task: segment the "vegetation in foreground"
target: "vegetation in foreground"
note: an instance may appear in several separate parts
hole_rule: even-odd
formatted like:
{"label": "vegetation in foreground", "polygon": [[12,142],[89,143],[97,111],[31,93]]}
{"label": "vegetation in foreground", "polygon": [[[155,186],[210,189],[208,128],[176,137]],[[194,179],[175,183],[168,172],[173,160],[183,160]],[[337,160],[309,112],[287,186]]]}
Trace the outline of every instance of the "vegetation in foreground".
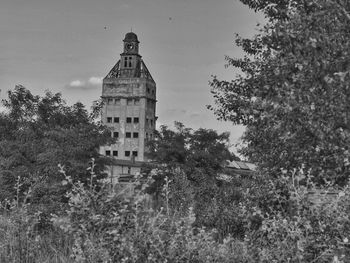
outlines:
{"label": "vegetation in foreground", "polygon": [[[140,178],[134,183],[135,194],[126,198],[125,193],[129,191],[125,187],[116,187],[112,192],[109,185],[102,182],[85,184],[79,181],[75,181],[61,169],[64,178],[61,183],[72,186],[67,193],[68,209],[65,216],[52,214],[51,219],[51,228],[45,232],[40,229],[40,213],[33,214],[28,211],[29,203],[10,203],[3,209],[0,219],[0,262],[248,262],[348,262],[350,255],[349,243],[350,227],[349,213],[350,189],[345,187],[331,202],[318,206],[310,204],[307,188],[298,184],[303,179],[300,175],[296,177],[296,183],[290,191],[293,195],[292,216],[284,216],[281,212],[269,215],[263,213],[260,209],[249,204],[250,199],[247,194],[245,201],[230,209],[236,209],[242,220],[245,233],[243,237],[228,235],[224,238],[219,238],[217,229],[196,226],[197,217],[192,208],[188,209],[187,213],[180,215],[175,208],[166,205],[171,203],[171,194],[174,187],[178,188],[178,184],[167,180],[162,192],[164,208],[152,209],[148,202],[147,188],[153,183],[151,178]],[[91,163],[90,178],[95,178],[94,162]]]}

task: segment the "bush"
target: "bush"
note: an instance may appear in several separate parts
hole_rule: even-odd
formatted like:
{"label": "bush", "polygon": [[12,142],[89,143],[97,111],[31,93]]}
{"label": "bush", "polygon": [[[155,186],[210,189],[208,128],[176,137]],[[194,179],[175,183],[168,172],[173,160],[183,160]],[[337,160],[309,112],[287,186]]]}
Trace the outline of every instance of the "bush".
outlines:
{"label": "bush", "polygon": [[[289,209],[288,213],[282,210],[270,210],[270,212],[255,209],[255,213],[260,215],[262,222],[261,227],[257,230],[249,232],[246,240],[250,253],[256,262],[349,262],[350,254],[350,246],[349,242],[350,232],[350,193],[349,186],[336,190],[337,194],[330,198],[329,191],[335,192],[330,185],[317,188],[312,184],[305,184],[305,176],[301,173],[295,173],[292,182],[286,180],[284,183],[289,192]],[[324,193],[316,198],[310,198],[310,192],[316,192]],[[281,199],[281,203],[287,203],[281,195],[277,194],[275,196],[276,200]]]}
{"label": "bush", "polygon": [[[148,198],[145,192],[149,182],[139,179],[131,186],[136,189],[134,195],[127,197],[125,193],[131,185],[111,190],[110,185],[104,183],[98,192],[93,185],[86,186],[79,182],[73,182],[71,178],[66,176],[64,183],[72,184],[72,189],[68,194],[70,207],[65,218],[54,216],[53,220],[54,224],[70,234],[74,240],[72,257],[77,262],[237,262],[248,262],[247,250],[243,242],[227,237],[221,244],[214,239],[217,234],[215,230],[208,231],[204,228],[197,228],[193,226],[195,219],[194,211],[190,208],[186,216],[173,215],[169,210],[163,209],[156,211],[147,207]],[[92,166],[91,177],[95,177]]]}
{"label": "bush", "polygon": [[20,178],[18,178],[16,185],[17,199],[10,202],[3,202],[1,208],[2,213],[0,215],[0,262],[22,262],[29,263],[42,262],[65,263],[71,262],[70,257],[71,240],[69,236],[64,235],[63,230],[50,228],[51,232],[42,232],[39,227],[40,221],[42,221],[40,212],[34,213],[31,212],[31,206],[28,202],[26,197],[21,203],[19,200],[19,194]]}

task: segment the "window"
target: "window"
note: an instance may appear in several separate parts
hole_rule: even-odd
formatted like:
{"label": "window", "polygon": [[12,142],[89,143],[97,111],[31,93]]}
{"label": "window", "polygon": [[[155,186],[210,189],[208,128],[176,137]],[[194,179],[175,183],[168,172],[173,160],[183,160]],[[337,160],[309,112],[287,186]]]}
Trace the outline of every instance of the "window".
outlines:
{"label": "window", "polygon": [[132,151],[132,156],[137,157],[138,156],[138,152],[136,151]]}
{"label": "window", "polygon": [[151,118],[150,123],[150,125],[153,126],[153,120]]}
{"label": "window", "polygon": [[128,57],[125,57],[124,60],[124,67],[126,68],[128,64]]}
{"label": "window", "polygon": [[132,173],[131,172],[131,167],[128,167],[128,174]]}
{"label": "window", "polygon": [[153,89],[152,91],[152,95],[155,95],[155,91]]}
{"label": "window", "polygon": [[119,136],[119,132],[113,132],[113,136],[114,138],[118,138]]}
{"label": "window", "polygon": [[150,88],[147,88],[147,93],[150,93]]}
{"label": "window", "polygon": [[127,123],[132,123],[132,118],[131,117],[127,117],[126,120]]}
{"label": "window", "polygon": [[134,105],[140,105],[140,100],[138,99],[134,99]]}
{"label": "window", "polygon": [[134,117],[134,123],[139,123],[139,118],[138,117]]}
{"label": "window", "polygon": [[147,141],[149,138],[148,137],[148,133],[146,133],[146,137]]}
{"label": "window", "polygon": [[114,117],[114,121],[115,123],[119,123],[119,117]]}
{"label": "window", "polygon": [[110,156],[111,155],[111,151],[110,150],[106,150],[105,153],[106,156]]}
{"label": "window", "polygon": [[127,99],[127,105],[132,105],[133,103],[133,99]]}
{"label": "window", "polygon": [[139,136],[138,132],[134,132],[133,134],[133,138],[138,138]]}
{"label": "window", "polygon": [[129,67],[132,67],[132,57],[129,57]]}
{"label": "window", "polygon": [[112,123],[112,117],[107,117],[107,123]]}
{"label": "window", "polygon": [[107,104],[112,104],[113,103],[113,99],[109,98],[107,101]]}
{"label": "window", "polygon": [[128,157],[130,156],[130,151],[125,151],[125,156]]}
{"label": "window", "polygon": [[131,138],[131,132],[126,132],[126,138]]}
{"label": "window", "polygon": [[118,156],[118,151],[113,151],[113,156],[116,157]]}
{"label": "window", "polygon": [[115,99],[114,102],[116,105],[120,105],[121,100],[119,99]]}

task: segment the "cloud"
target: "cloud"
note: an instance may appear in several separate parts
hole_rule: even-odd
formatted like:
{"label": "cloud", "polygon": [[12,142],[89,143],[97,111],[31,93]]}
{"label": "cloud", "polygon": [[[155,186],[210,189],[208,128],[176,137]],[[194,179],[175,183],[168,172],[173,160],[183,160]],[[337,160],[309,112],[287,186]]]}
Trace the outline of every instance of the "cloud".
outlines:
{"label": "cloud", "polygon": [[70,87],[79,88],[85,86],[85,83],[82,81],[78,80],[74,80],[73,82],[72,80],[69,84]]}
{"label": "cloud", "polygon": [[90,77],[88,81],[89,84],[94,85],[101,85],[102,83],[102,79],[103,81],[102,77]]}
{"label": "cloud", "polygon": [[90,89],[95,88],[102,85],[103,79],[102,77],[96,77],[92,76],[87,80],[79,80],[79,79],[71,81],[67,86],[66,84],[66,88],[79,89]]}

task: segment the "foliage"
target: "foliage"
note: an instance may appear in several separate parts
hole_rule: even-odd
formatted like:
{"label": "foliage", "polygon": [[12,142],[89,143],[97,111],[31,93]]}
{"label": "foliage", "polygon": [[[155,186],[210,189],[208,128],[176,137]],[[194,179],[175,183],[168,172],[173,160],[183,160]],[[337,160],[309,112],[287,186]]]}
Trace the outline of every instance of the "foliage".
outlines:
{"label": "foliage", "polygon": [[[34,211],[41,210],[47,217],[51,211],[62,211],[67,201],[64,194],[68,187],[61,184],[62,177],[57,168],[58,163],[64,165],[67,173],[82,181],[89,177],[86,168],[91,157],[96,158],[96,172],[100,177],[104,176],[104,165],[108,162],[98,154],[99,145],[108,143],[110,138],[105,128],[95,123],[82,104],[78,102],[72,106],[67,106],[59,93],[55,94],[48,92],[42,97],[33,94],[22,86],[17,86],[14,90],[8,92],[8,99],[2,101],[7,110],[0,115],[0,183],[2,187],[0,194],[0,200],[13,199],[16,195],[14,188],[17,176],[21,176],[21,194],[31,188],[31,205],[38,207]],[[18,198],[23,198],[23,195]]]}
{"label": "foliage", "polygon": [[[175,131],[163,125],[160,130],[156,135],[154,140],[149,143],[149,157],[158,164],[156,169],[152,169],[152,177],[154,181],[148,189],[148,192],[155,196],[155,201],[156,205],[165,207],[180,214],[185,215],[188,211],[189,207],[193,207],[196,218],[195,224],[200,227],[204,226],[210,229],[218,229],[218,235],[222,238],[229,234],[240,236],[244,235],[241,209],[239,204],[243,197],[241,193],[241,188],[235,187],[231,184],[226,184],[217,179],[219,174],[224,172],[224,167],[227,161],[238,158],[229,151],[229,133],[218,134],[215,130],[199,129],[194,131],[175,121]],[[169,193],[166,197],[162,195],[164,187],[170,189]]]}
{"label": "foliage", "polygon": [[[143,181],[139,178],[135,182],[123,187],[116,187],[112,192],[109,185],[105,184],[98,192],[93,185],[85,185],[80,182],[74,182],[67,175],[65,181],[72,185],[72,189],[68,194],[70,207],[66,217],[53,216],[54,224],[70,234],[75,241],[72,249],[74,262],[234,262],[239,259],[241,263],[248,257],[243,243],[228,237],[222,244],[215,240],[215,231],[208,231],[203,228],[197,228],[193,225],[195,218],[191,208],[187,216],[176,217],[170,213],[164,213],[163,209],[155,211],[147,207],[147,195],[145,191],[148,185],[147,181]],[[126,196],[129,187],[133,188],[135,194]],[[91,177],[95,176],[92,164]]]}
{"label": "foliage", "polygon": [[[348,185],[340,190],[336,190],[330,186],[318,187],[311,183],[305,186],[304,180],[305,176],[301,171],[296,171],[293,175],[294,183],[290,184],[288,176],[284,176],[285,182],[291,195],[289,202],[289,216],[276,210],[269,213],[265,213],[256,207],[254,213],[259,215],[262,219],[262,223],[259,229],[247,232],[246,242],[250,252],[255,262],[348,262],[350,257],[349,240],[350,232],[349,203],[350,193]],[[309,193],[318,193],[314,197]],[[283,196],[276,197],[277,198],[283,198]]]}
{"label": "foliage", "polygon": [[[329,187],[322,189],[323,200],[310,198],[310,189],[314,188],[315,184],[305,186],[302,182],[306,176],[299,170],[293,174],[294,184],[290,184],[288,176],[283,177],[291,192],[289,216],[278,212],[266,213],[256,206],[243,204],[241,210],[244,214],[230,214],[229,218],[234,221],[237,216],[242,216],[247,224],[244,240],[228,236],[220,241],[217,238],[217,230],[197,227],[195,223],[196,217],[191,207],[186,215],[180,215],[164,209],[152,210],[148,204],[149,198],[145,191],[150,181],[139,178],[134,182],[127,185],[118,183],[113,189],[108,183],[95,181],[94,162],[92,160],[89,180],[85,183],[74,180],[61,169],[64,174],[62,184],[72,185],[67,194],[69,205],[66,215],[56,215],[52,217],[53,227],[51,232],[36,231],[39,214],[34,215],[27,210],[28,202],[18,203],[17,199],[7,205],[0,217],[0,259],[5,262],[58,262],[62,263],[75,262],[240,262],[248,263],[261,262],[347,262],[350,257],[349,241],[350,233],[350,188],[346,187],[339,191],[329,199]],[[257,227],[251,224],[253,216],[262,218],[261,224]],[[171,190],[164,188],[165,199],[172,195]],[[30,192],[26,196],[30,200]],[[17,181],[17,189],[20,181]]]}
{"label": "foliage", "polygon": [[43,262],[64,263],[68,263],[72,262],[69,256],[71,252],[72,241],[69,236],[64,235],[64,233],[58,229],[51,229],[50,232],[44,232],[39,229],[38,225],[41,220],[40,217],[42,216],[40,212],[33,213],[28,202],[30,198],[30,192],[27,192],[23,201],[19,201],[19,197],[21,182],[20,177],[16,181],[15,189],[17,194],[16,199],[9,201],[1,202],[0,227],[0,262],[24,262],[28,263]]}
{"label": "foliage", "polygon": [[219,118],[231,121],[236,124],[243,124],[247,126],[243,139],[246,145],[240,152],[273,176],[279,176],[281,169],[291,175],[294,169],[304,168],[316,183],[323,184],[330,180],[340,185],[346,184],[349,174],[349,105],[349,48],[350,2],[343,0],[282,1],[268,0],[262,1],[242,0],[243,3],[256,10],[264,12],[269,21],[252,40],[237,37],[236,44],[241,47],[246,54],[242,59],[227,58],[228,65],[236,67],[243,72],[230,82],[213,79],[211,83],[217,107],[211,107]]}

